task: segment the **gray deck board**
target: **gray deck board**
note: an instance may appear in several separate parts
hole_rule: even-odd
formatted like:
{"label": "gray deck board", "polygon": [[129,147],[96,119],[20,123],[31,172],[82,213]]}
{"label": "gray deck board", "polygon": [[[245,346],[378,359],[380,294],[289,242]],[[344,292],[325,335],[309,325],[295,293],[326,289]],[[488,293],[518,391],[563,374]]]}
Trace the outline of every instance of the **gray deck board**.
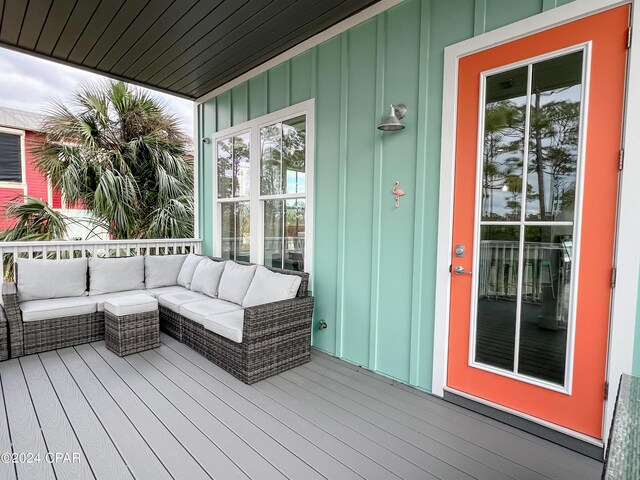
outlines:
{"label": "gray deck board", "polygon": [[308,370],[299,369],[294,372],[287,372],[283,377],[317,398],[310,397],[312,401],[311,405],[317,405],[319,401],[324,401],[324,405],[330,407],[329,411],[340,410],[348,412],[363,421],[375,426],[382,431],[392,435],[408,444],[407,450],[413,451],[418,458],[418,462],[429,461],[431,465],[434,460],[426,460],[430,457],[447,461],[439,468],[459,479],[461,469],[468,477],[491,480],[504,480],[516,478],[523,480],[533,477],[534,472],[526,471],[503,473],[498,467],[509,468],[504,462],[494,468],[461,452],[472,449],[473,445],[456,445],[457,449],[438,441],[436,435],[432,438],[374,410],[363,404],[356,402],[357,392],[350,392],[346,388],[342,395],[338,393],[320,376],[315,376]]}
{"label": "gray deck board", "polygon": [[339,440],[314,427],[311,423],[287,409],[252,387],[240,382],[222,370],[212,371],[210,363],[192,350],[166,338],[166,343],[172,347],[162,346],[157,351],[162,357],[180,365],[180,369],[210,392],[214,393],[222,400],[233,407],[241,414],[259,428],[268,433],[295,456],[304,461],[327,478],[336,479],[368,478],[381,470],[379,466]]}
{"label": "gray deck board", "polygon": [[[156,417],[155,411],[167,406],[143,385],[144,379],[134,378],[126,360],[111,354],[109,355],[112,362],[108,362],[90,345],[75,346],[77,352],[111,396],[151,449],[149,456],[155,455],[155,458],[161,462],[172,477],[177,478],[181,475],[191,479],[206,480],[211,478],[189,453],[187,447],[175,437],[186,434],[189,442],[203,440],[193,435],[195,431],[194,425],[174,420],[182,414],[171,406],[165,420],[172,426],[177,427],[179,431],[173,431]],[[207,457],[222,461],[222,456],[217,456],[214,447]],[[132,383],[139,390],[132,390]]]}
{"label": "gray deck board", "polygon": [[[597,462],[567,449],[561,448],[550,442],[541,443],[529,440],[514,428],[507,428],[498,422],[486,422],[482,417],[471,412],[461,415],[446,402],[435,399],[426,399],[418,405],[414,401],[420,399],[397,394],[397,387],[362,374],[316,354],[316,365],[310,364],[308,368],[319,369],[329,377],[349,386],[398,410],[428,423],[435,425],[503,456],[520,465],[529,466],[544,478],[557,478],[563,480],[575,480],[599,477],[593,473],[602,466]],[[330,365],[332,369],[322,368]]]}
{"label": "gray deck board", "polygon": [[12,443],[15,455],[27,455],[26,461],[19,461],[15,462],[18,478],[23,479],[43,480],[56,479],[52,465],[45,460],[48,449],[42,434],[19,361],[15,359],[0,363],[0,375],[2,379],[7,416],[9,423]]}
{"label": "gray deck board", "polygon": [[114,480],[132,480],[133,477],[116,446],[111,439],[90,406],[79,387],[56,352],[47,352],[39,355],[50,382],[82,447],[84,453],[97,479]]}
{"label": "gray deck board", "polygon": [[[10,436],[8,419],[6,414],[6,410],[4,396],[4,387],[2,383],[1,371],[0,374],[0,395],[2,395],[2,399],[0,411],[0,453],[13,453]],[[13,464],[6,462],[0,462],[0,478],[10,480],[16,480],[16,470]]]}
{"label": "gray deck board", "polygon": [[0,362],[0,451],[17,453],[57,451],[81,454],[80,464],[0,464],[0,479],[37,479],[103,479],[107,480],[190,479],[322,480],[381,479],[460,480],[563,480],[600,478],[601,464],[549,442],[464,409],[327,356],[314,352],[311,362],[248,387],[183,344],[163,334],[160,348],[121,358],[111,354],[101,342]]}
{"label": "gray deck board", "polygon": [[[155,441],[156,437],[145,439],[132,423],[122,409],[125,406],[120,404],[111,396],[125,390],[122,385],[110,390],[101,383],[90,368],[72,347],[57,351],[61,358],[109,435],[118,446],[120,453],[125,460],[135,478],[152,478],[160,480],[168,480],[172,478],[163,464],[154,453],[148,443]],[[137,412],[141,415],[146,413],[142,408]]]}
{"label": "gray deck board", "polygon": [[[180,403],[182,411],[209,436],[219,442],[219,446],[237,463],[247,468],[246,472],[249,477],[257,478],[272,479],[313,477],[314,472],[310,472],[308,466],[289,451],[229,405],[221,400],[214,394],[156,352],[152,351],[141,354],[147,364],[146,369],[138,357],[129,360],[136,368],[145,369],[145,375],[173,401]],[[157,378],[164,374],[166,378]],[[239,399],[234,399],[237,404]]]}
{"label": "gray deck board", "polygon": [[70,456],[60,458],[52,464],[58,480],[94,479],[95,477],[72,428],[48,378],[42,364],[37,356],[30,356],[20,359],[20,361],[31,396],[49,452]]}

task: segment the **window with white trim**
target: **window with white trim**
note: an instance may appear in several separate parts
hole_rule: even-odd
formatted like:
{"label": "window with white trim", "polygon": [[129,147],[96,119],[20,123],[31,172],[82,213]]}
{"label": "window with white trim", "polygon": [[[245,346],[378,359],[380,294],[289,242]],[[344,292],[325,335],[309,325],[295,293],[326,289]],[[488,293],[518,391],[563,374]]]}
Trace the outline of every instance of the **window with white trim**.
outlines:
{"label": "window with white trim", "polygon": [[220,132],[214,137],[215,181],[215,194],[217,206],[214,216],[214,232],[216,236],[216,254],[222,258],[260,263],[272,267],[301,271],[309,271],[310,241],[312,224],[311,213],[313,100],[302,103]]}

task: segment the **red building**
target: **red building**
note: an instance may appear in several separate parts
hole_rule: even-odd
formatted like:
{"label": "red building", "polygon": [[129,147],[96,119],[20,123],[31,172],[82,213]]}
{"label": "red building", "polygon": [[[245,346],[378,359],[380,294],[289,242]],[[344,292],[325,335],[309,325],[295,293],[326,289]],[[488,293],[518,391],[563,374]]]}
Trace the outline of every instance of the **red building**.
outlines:
{"label": "red building", "polygon": [[[38,138],[43,116],[36,113],[23,111],[0,106],[0,213],[4,211],[4,203],[19,196],[26,195],[40,199],[58,209],[63,207],[60,193],[52,189],[46,178],[35,169],[32,151],[35,142]],[[9,227],[14,222],[0,214],[0,231]]]}

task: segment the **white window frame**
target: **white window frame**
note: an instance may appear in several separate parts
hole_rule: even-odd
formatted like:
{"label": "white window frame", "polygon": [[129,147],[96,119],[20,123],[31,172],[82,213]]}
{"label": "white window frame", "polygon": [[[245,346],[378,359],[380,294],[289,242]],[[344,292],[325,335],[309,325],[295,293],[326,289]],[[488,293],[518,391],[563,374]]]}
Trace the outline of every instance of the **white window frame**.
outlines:
{"label": "white window frame", "polygon": [[[249,201],[250,209],[250,259],[252,263],[264,264],[264,201],[274,199],[285,201],[289,199],[305,199],[305,239],[304,270],[311,275],[313,255],[314,195],[315,114],[315,98],[297,104],[214,133],[212,137],[213,159],[213,200],[215,204],[213,210],[212,235],[214,242],[213,254],[220,257],[222,253],[222,233],[220,225],[222,203]],[[260,190],[260,129],[265,126],[302,116],[306,116],[305,165],[305,192],[274,195],[261,195]],[[218,142],[250,131],[250,193],[249,197],[218,198],[218,170],[217,147]]]}
{"label": "white window frame", "polygon": [[21,182],[0,181],[0,188],[13,189],[23,189],[25,196],[27,192],[26,171],[26,153],[25,140],[26,134],[24,130],[12,129],[13,128],[0,127],[0,133],[3,133],[18,136],[20,137],[21,159]]}

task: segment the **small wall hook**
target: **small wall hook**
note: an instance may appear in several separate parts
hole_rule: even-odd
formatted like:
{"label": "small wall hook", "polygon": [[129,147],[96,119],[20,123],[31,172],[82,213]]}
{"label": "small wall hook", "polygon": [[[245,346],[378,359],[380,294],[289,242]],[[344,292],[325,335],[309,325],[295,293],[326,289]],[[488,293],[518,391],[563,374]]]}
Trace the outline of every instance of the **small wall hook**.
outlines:
{"label": "small wall hook", "polygon": [[400,203],[400,197],[406,195],[406,193],[399,187],[400,183],[399,181],[395,181],[394,186],[392,192],[395,196],[395,207],[399,209]]}

